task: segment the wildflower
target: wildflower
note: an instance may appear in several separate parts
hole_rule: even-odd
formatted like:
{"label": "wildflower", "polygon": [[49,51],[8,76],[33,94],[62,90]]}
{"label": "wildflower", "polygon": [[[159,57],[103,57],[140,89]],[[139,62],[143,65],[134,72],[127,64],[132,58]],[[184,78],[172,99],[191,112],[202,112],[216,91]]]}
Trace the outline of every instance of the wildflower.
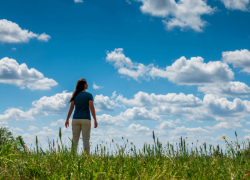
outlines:
{"label": "wildflower", "polygon": [[238,148],[240,148],[240,144],[238,144]]}
{"label": "wildflower", "polygon": [[113,142],[114,142],[113,138],[112,141]]}
{"label": "wildflower", "polygon": [[222,139],[226,139],[225,136],[222,136]]}
{"label": "wildflower", "polygon": [[124,139],[123,136],[122,139]]}

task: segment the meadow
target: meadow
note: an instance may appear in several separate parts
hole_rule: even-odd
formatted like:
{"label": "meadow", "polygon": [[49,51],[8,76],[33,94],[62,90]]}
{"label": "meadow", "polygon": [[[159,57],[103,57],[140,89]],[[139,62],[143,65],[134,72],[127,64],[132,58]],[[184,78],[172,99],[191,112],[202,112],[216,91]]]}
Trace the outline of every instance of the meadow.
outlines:
{"label": "meadow", "polygon": [[2,127],[0,130],[0,179],[16,179],[20,180],[29,179],[56,179],[60,180],[69,179],[75,180],[84,179],[141,179],[195,179],[250,179],[250,158],[249,141],[239,142],[235,131],[236,140],[229,143],[225,137],[221,137],[225,140],[226,146],[226,150],[222,150],[221,146],[210,146],[205,143],[201,146],[197,147],[192,144],[187,144],[185,138],[180,138],[180,142],[173,144],[168,143],[164,145],[155,136],[153,131],[152,133],[154,145],[145,143],[143,149],[137,149],[133,143],[125,140],[123,146],[113,142],[109,145],[116,147],[116,152],[110,152],[108,147],[100,144],[95,147],[95,151],[88,155],[82,151],[79,153],[72,149],[73,145],[72,140],[69,148],[62,143],[62,138],[61,129],[59,129],[59,140],[55,141],[49,142],[49,149],[43,150],[39,145],[39,141],[36,137],[36,143],[34,148],[28,148],[25,144],[21,136],[16,137],[7,129]]}

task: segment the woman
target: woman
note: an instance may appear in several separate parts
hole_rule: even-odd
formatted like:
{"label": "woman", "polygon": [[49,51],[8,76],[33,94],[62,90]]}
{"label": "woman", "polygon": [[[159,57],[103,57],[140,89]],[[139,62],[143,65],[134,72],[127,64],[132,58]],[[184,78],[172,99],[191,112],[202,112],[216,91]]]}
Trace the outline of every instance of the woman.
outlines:
{"label": "woman", "polygon": [[77,149],[77,148],[81,130],[82,132],[82,138],[84,147],[84,151],[88,154],[89,154],[90,148],[89,141],[90,137],[91,123],[90,110],[94,120],[94,128],[97,128],[98,124],[96,119],[95,110],[93,102],[93,97],[91,93],[86,92],[86,89],[88,89],[88,85],[85,79],[81,78],[83,79],[79,79],[76,85],[76,88],[72,95],[72,96],[69,102],[71,104],[65,124],[66,129],[69,125],[69,119],[73,110],[75,105],[75,110],[73,115],[72,126],[72,130],[73,138],[75,149]]}

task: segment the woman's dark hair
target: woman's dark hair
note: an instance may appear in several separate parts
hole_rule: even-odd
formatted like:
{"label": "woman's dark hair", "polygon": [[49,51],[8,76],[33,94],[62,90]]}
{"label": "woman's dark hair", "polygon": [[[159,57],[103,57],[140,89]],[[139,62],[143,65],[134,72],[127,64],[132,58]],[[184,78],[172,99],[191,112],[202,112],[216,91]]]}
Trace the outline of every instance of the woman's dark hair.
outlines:
{"label": "woman's dark hair", "polygon": [[72,101],[73,101],[77,94],[78,94],[82,91],[84,90],[84,86],[86,83],[86,79],[81,78],[81,79],[78,80],[76,86],[75,91],[74,91],[70,100],[69,103]]}

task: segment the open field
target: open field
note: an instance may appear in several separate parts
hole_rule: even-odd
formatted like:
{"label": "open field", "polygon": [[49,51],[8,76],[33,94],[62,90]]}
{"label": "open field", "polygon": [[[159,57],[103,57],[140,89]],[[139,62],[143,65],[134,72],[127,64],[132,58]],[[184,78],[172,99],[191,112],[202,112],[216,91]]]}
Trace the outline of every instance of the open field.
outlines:
{"label": "open field", "polygon": [[61,141],[61,131],[59,131],[59,141],[50,143],[48,151],[42,150],[38,145],[38,139],[36,139],[36,147],[32,149],[28,149],[20,136],[16,138],[4,128],[0,128],[0,179],[93,179],[250,179],[250,159],[249,142],[238,143],[236,132],[236,141],[229,144],[225,138],[227,148],[224,152],[219,146],[215,147],[209,146],[205,143],[200,147],[188,146],[184,139],[181,138],[179,143],[173,145],[168,143],[164,145],[158,141],[153,132],[154,146],[145,144],[143,149],[137,150],[134,144],[127,142],[122,146],[117,145],[116,151],[112,155],[105,146],[97,146],[95,151],[88,156],[83,153],[75,153],[71,147],[64,146]]}

